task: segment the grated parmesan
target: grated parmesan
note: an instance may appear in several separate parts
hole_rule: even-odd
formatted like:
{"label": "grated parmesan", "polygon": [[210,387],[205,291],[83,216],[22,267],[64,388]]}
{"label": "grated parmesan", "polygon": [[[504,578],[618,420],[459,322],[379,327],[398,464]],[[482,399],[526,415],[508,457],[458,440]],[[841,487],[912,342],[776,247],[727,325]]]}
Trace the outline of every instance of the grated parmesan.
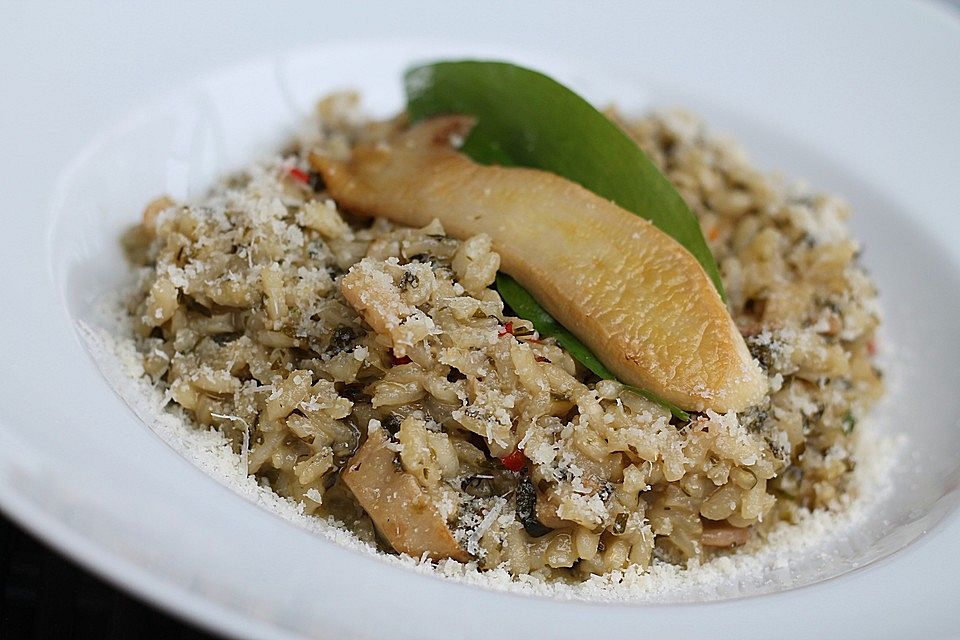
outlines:
{"label": "grated parmesan", "polygon": [[[480,572],[475,562],[463,564],[449,559],[434,564],[423,558],[384,555],[330,519],[304,515],[302,505],[281,497],[246,473],[240,456],[233,452],[228,441],[216,431],[200,429],[181,411],[166,410],[167,398],[143,374],[142,361],[129,334],[129,319],[123,311],[122,295],[103,301],[102,327],[80,322],[80,333],[108,380],[139,417],[172,447],[220,483],[254,503],[334,543],[369,554],[387,563],[476,587],[567,600],[622,602],[674,602],[714,600],[776,591],[811,582],[827,573],[834,562],[839,567],[851,565],[851,556],[871,543],[870,534],[859,529],[879,511],[892,489],[890,471],[905,449],[905,437],[874,437],[865,423],[854,454],[859,462],[851,475],[856,499],[844,495],[834,510],[801,511],[796,524],[780,523],[773,528],[762,543],[756,541],[732,555],[716,557],[703,564],[682,567],[655,559],[646,572],[635,566],[603,576],[594,576],[578,584],[548,581],[535,575],[511,576],[503,567]],[[499,518],[504,504],[500,502],[480,522],[476,539]],[[381,428],[377,420],[371,420],[370,429]]]}

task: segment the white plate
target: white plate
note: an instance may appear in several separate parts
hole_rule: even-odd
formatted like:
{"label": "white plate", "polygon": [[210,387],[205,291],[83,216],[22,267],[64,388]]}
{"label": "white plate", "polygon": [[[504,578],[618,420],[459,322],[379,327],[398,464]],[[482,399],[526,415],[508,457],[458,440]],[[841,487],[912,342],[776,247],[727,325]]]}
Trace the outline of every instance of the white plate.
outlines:
{"label": "white plate", "polygon": [[[564,3],[495,10],[452,4],[350,8],[196,6],[184,3],[169,12],[121,5],[73,9],[18,6],[4,28],[3,137],[16,152],[0,160],[5,186],[5,229],[0,242],[4,306],[0,335],[6,375],[0,397],[0,501],[5,511],[60,549],[113,580],[212,629],[246,637],[489,637],[612,637],[637,634],[760,637],[942,635],[960,634],[960,620],[953,610],[958,594],[960,519],[956,518],[960,451],[960,252],[951,241],[960,236],[959,128],[954,111],[960,100],[960,21],[933,4],[847,4],[841,13],[824,4],[782,4],[764,9],[689,3],[678,7],[603,4],[601,9]],[[111,390],[76,336],[74,321],[91,318],[93,301],[118,282],[124,270],[114,238],[148,198],[161,191],[197,192],[217,173],[243,163],[283,135],[315,96],[344,84],[361,87],[378,112],[400,107],[398,73],[409,61],[451,54],[507,57],[548,70],[600,101],[615,100],[633,107],[683,103],[744,142],[760,164],[848,197],[858,214],[853,224],[883,294],[889,338],[899,350],[884,429],[910,433],[913,457],[897,471],[897,490],[867,525],[868,541],[858,539],[833,566],[808,566],[809,574],[785,577],[784,584],[801,584],[817,576],[843,575],[799,589],[709,604],[619,605],[560,602],[479,590],[407,571],[333,545],[249,503],[199,472],[147,429]],[[154,105],[114,126],[133,105]]]}

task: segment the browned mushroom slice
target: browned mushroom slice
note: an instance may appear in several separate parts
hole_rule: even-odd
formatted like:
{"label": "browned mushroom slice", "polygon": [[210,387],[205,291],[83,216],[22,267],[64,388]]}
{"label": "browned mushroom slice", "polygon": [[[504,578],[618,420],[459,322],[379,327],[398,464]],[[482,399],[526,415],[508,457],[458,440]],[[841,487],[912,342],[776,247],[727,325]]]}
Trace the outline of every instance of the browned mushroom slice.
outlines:
{"label": "browned mushroom slice", "polygon": [[388,447],[389,442],[383,430],[375,430],[350,461],[341,476],[344,482],[371,518],[382,535],[398,551],[418,558],[425,553],[433,560],[450,558],[463,562],[471,561],[471,556],[459,546],[443,519],[413,476],[399,469],[395,463],[396,453]]}
{"label": "browned mushroom slice", "polygon": [[362,214],[381,216],[412,226],[423,226],[438,218],[447,232],[461,240],[485,232],[501,256],[501,268],[526,288],[560,323],[576,335],[624,382],[645,388],[687,410],[740,411],[758,402],[765,390],[765,378],[749,353],[715,287],[696,259],[681,245],[647,221],[568,180],[541,170],[478,165],[451,147],[450,140],[468,133],[471,121],[465,117],[449,116],[425,121],[386,143],[358,146],[346,163],[313,155],[310,162],[323,176],[330,193],[342,206]]}
{"label": "browned mushroom slice", "polygon": [[700,540],[702,545],[709,547],[717,547],[726,548],[743,545],[750,539],[750,528],[738,528],[728,524],[711,524],[704,525],[704,528]]}

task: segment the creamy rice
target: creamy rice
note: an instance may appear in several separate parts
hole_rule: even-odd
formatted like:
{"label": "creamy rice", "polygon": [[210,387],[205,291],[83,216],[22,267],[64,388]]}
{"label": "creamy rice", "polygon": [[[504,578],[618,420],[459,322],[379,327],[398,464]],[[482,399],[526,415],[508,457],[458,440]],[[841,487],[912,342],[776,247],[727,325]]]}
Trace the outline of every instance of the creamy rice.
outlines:
{"label": "creamy rice", "polygon": [[282,156],[225,181],[200,202],[181,204],[158,199],[125,239],[131,258],[142,267],[142,286],[128,304],[145,372],[198,424],[220,429],[254,474],[313,514],[333,516],[362,539],[390,550],[340,477],[359,447],[374,431],[388,436],[400,469],[412,476],[462,548],[483,568],[573,580],[661,560],[694,563],[764,536],[771,527],[807,509],[831,508],[848,495],[856,423],[882,391],[881,376],[872,363],[873,335],[878,322],[874,288],[856,261],[858,249],[845,230],[846,207],[836,199],[789,186],[754,171],[734,144],[709,136],[694,118],[679,113],[621,122],[666,173],[694,209],[721,269],[734,319],[770,379],[770,393],[761,405],[740,414],[701,414],[686,423],[611,381],[596,381],[550,340],[541,340],[526,320],[511,317],[491,285],[500,261],[485,235],[455,241],[436,223],[422,229],[401,228],[382,220],[362,224],[339,211],[304,161],[310,151],[345,157],[359,140],[381,139],[404,122],[366,123],[356,117],[350,98],[339,95],[322,102],[315,124]]}

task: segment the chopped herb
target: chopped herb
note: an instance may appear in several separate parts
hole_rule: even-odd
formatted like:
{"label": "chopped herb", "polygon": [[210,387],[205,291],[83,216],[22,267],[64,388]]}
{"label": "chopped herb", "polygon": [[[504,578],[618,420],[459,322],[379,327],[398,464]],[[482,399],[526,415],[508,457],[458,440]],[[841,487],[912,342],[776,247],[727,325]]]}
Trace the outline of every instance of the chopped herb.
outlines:
{"label": "chopped herb", "polygon": [[406,290],[409,288],[418,288],[420,283],[418,276],[405,270],[402,277],[399,285],[401,290]]}
{"label": "chopped herb", "polygon": [[626,529],[628,523],[629,515],[628,513],[619,513],[616,517],[613,525],[611,528],[611,532],[615,535],[620,535],[624,533]]}
{"label": "chopped herb", "polygon": [[322,175],[318,172],[311,170],[308,174],[308,183],[312,190],[316,192],[320,192],[325,190],[326,186],[323,179]]}
{"label": "chopped herb", "polygon": [[466,379],[466,375],[464,374],[458,369],[454,367],[450,367],[450,369],[446,375],[447,382],[455,382]]}
{"label": "chopped herb", "polygon": [[768,435],[764,437],[764,439],[774,456],[779,460],[785,462],[789,462],[790,457],[788,452],[779,442]]}
{"label": "chopped herb", "polygon": [[769,418],[769,411],[761,406],[750,408],[741,418],[741,422],[750,432],[760,432]]}
{"label": "chopped herb", "polygon": [[550,533],[552,529],[542,524],[538,519],[536,514],[537,498],[537,492],[529,475],[524,475],[517,487],[516,496],[516,514],[518,519],[523,526],[528,535],[534,538],[538,538]]}
{"label": "chopped herb", "polygon": [[392,436],[396,435],[400,428],[403,420],[401,416],[391,413],[382,420],[381,425]]}
{"label": "chopped herb", "polygon": [[209,337],[215,342],[215,343],[222,346],[223,345],[234,341],[240,338],[242,334],[238,332],[232,332],[230,333],[216,334]]}
{"label": "chopped herb", "polygon": [[844,416],[842,420],[842,429],[845,434],[851,434],[856,426],[856,420],[851,410],[848,410]]}
{"label": "chopped herb", "polygon": [[339,391],[339,395],[353,402],[357,402],[363,400],[369,400],[369,396],[364,391],[365,385],[362,383],[353,383],[342,386],[344,387]]}
{"label": "chopped herb", "polygon": [[614,492],[614,488],[613,484],[609,482],[605,482],[604,485],[597,494],[603,502],[606,502],[613,493]]}
{"label": "chopped herb", "polygon": [[492,482],[493,476],[489,475],[482,475],[478,474],[464,478],[461,482],[461,490],[474,497],[483,498],[488,498],[494,495],[495,489]]}
{"label": "chopped herb", "polygon": [[408,260],[408,262],[413,263],[425,263],[423,264],[432,263],[436,258],[427,253],[418,253],[411,256]]}
{"label": "chopped herb", "polygon": [[213,315],[211,310],[198,302],[191,296],[185,295],[185,306],[191,311],[208,318]]}
{"label": "chopped herb", "polygon": [[[512,328],[511,332],[514,337],[518,338],[522,338],[532,336],[537,332],[533,329],[523,327],[519,327],[513,326],[513,323],[510,323]],[[530,342],[539,342],[539,340],[530,340]]]}
{"label": "chopped herb", "polygon": [[757,360],[765,371],[769,371],[775,365],[775,357],[774,353],[775,349],[779,348],[779,343],[763,340],[756,337],[747,337],[746,342],[751,356]]}
{"label": "chopped herb", "polygon": [[329,345],[326,351],[326,355],[333,356],[345,351],[351,351],[358,334],[354,328],[344,325],[337,328],[334,332]]}

